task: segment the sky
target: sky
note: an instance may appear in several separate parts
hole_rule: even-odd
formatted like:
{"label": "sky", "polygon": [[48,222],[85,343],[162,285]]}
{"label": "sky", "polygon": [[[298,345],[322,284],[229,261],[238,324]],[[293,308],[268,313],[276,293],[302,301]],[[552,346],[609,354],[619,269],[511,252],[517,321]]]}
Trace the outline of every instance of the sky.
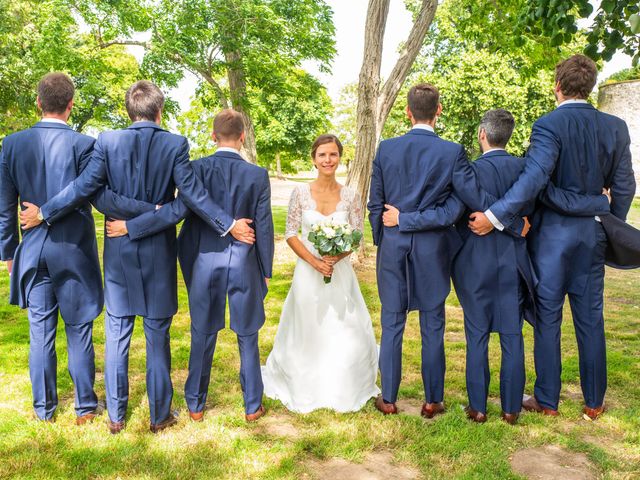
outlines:
{"label": "sky", "polygon": [[[362,59],[364,44],[364,30],[368,0],[326,0],[334,12],[335,36],[337,53],[332,65],[331,74],[321,73],[313,62],[306,62],[303,67],[318,78],[326,87],[332,99],[338,100],[343,87],[358,80]],[[385,34],[381,76],[385,79],[391,71],[397,58],[399,45],[406,40],[412,23],[411,14],[405,9],[403,0],[391,0],[390,9]],[[170,96],[179,102],[181,109],[185,110],[189,108],[191,97],[196,90],[197,80],[193,75],[188,75],[177,88],[170,91]],[[619,70],[631,67],[631,57],[618,53],[605,65],[600,74],[599,82]],[[140,47],[129,47],[140,61],[143,53]],[[590,20],[582,20],[580,26],[585,27],[589,25]]]}

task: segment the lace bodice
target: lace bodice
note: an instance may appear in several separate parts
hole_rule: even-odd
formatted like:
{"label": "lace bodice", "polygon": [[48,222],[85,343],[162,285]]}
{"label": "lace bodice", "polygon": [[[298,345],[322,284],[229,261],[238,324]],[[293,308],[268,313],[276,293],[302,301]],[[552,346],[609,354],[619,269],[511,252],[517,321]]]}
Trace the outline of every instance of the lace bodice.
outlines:
{"label": "lace bodice", "polygon": [[316,202],[312,199],[310,186],[307,182],[296,187],[291,194],[288,211],[285,234],[285,239],[297,236],[302,228],[302,237],[304,244],[308,243],[306,239],[311,226],[318,221],[328,218],[332,218],[342,221],[349,222],[353,229],[363,232],[364,227],[361,203],[359,194],[351,188],[346,186],[342,187],[340,193],[340,200],[336,206],[335,212],[328,215],[324,215],[317,211]]}

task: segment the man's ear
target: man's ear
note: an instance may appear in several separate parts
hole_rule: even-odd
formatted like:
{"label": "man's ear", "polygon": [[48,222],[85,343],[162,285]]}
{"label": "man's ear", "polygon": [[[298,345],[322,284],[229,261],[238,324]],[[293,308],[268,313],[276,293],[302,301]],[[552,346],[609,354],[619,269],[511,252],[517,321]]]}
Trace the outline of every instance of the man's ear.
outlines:
{"label": "man's ear", "polygon": [[408,105],[406,107],[406,113],[407,117],[411,120],[413,120],[413,115]]}
{"label": "man's ear", "polygon": [[438,106],[436,113],[436,116],[440,116],[442,112],[443,108],[441,103],[439,103]]}
{"label": "man's ear", "polygon": [[246,135],[244,131],[241,134],[239,139],[242,144],[246,143],[245,142]]}
{"label": "man's ear", "polygon": [[215,133],[216,132],[212,132],[211,137],[214,142],[217,143],[217,137]]}
{"label": "man's ear", "polygon": [[561,85],[559,81],[557,83],[556,81],[555,87],[555,91],[559,93],[562,93]]}
{"label": "man's ear", "polygon": [[37,96],[36,103],[37,101],[37,106],[40,111],[42,111],[42,105],[41,100],[39,96]]}
{"label": "man's ear", "polygon": [[74,105],[74,101],[72,98],[67,106],[67,109],[66,109],[69,115]]}
{"label": "man's ear", "polygon": [[159,126],[161,124],[162,118],[162,110],[159,110],[158,114],[156,115],[155,124],[156,122]]}

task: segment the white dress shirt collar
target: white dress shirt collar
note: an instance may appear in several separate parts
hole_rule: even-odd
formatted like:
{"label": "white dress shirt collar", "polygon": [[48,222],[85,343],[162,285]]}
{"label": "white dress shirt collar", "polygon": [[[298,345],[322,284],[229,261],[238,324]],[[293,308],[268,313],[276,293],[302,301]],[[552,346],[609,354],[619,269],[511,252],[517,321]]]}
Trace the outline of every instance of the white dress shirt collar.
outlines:
{"label": "white dress shirt collar", "polygon": [[235,153],[239,155],[240,155],[240,151],[234,148],[230,147],[218,147],[215,153],[222,152],[228,152]]}
{"label": "white dress shirt collar", "polygon": [[434,128],[430,125],[421,123],[417,123],[413,125],[412,129],[416,129],[425,130],[432,132],[434,132]]}
{"label": "white dress shirt collar", "polygon": [[55,118],[48,117],[44,117],[39,121],[49,123],[56,123],[64,125],[68,125],[67,124],[65,121]]}
{"label": "white dress shirt collar", "polygon": [[497,147],[495,148],[491,148],[482,153],[485,155],[491,152],[496,151],[505,151],[506,153],[506,149],[505,148],[501,148]]}
{"label": "white dress shirt collar", "polygon": [[558,105],[558,108],[564,105],[573,104],[588,104],[588,101],[584,99],[568,99],[566,100],[565,100]]}

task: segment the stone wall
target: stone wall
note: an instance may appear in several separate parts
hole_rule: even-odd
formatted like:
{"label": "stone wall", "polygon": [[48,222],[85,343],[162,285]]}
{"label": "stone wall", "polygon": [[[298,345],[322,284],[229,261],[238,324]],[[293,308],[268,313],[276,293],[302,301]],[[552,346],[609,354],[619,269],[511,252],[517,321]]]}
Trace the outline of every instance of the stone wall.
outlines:
{"label": "stone wall", "polygon": [[636,195],[640,195],[640,80],[632,80],[604,85],[599,87],[598,100],[598,108],[602,111],[615,115],[625,120],[628,126],[631,139],[631,151],[637,187]]}

